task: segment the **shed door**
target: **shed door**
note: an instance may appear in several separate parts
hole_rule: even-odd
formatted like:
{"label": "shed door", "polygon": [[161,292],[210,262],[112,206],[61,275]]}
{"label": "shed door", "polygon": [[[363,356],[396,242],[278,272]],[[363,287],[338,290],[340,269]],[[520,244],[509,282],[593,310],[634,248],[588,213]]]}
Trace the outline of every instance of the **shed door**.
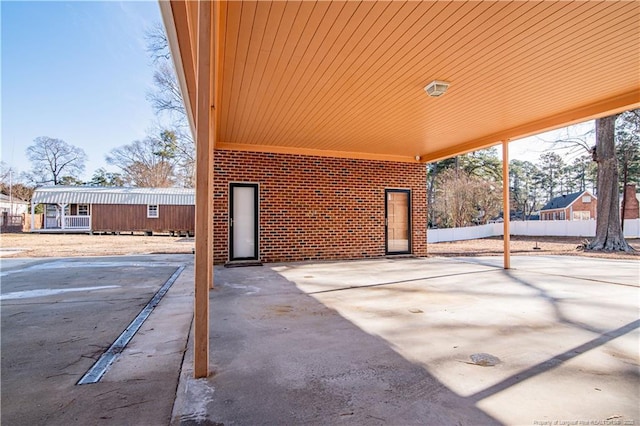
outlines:
{"label": "shed door", "polygon": [[258,260],[258,184],[233,183],[230,189],[230,260]]}
{"label": "shed door", "polygon": [[410,190],[405,190],[387,189],[385,193],[386,227],[386,254],[406,254],[410,253]]}

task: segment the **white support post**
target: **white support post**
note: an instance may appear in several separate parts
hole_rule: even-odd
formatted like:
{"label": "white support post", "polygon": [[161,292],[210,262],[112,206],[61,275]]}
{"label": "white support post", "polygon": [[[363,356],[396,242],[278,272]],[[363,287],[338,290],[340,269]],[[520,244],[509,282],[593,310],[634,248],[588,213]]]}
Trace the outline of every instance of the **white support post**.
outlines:
{"label": "white support post", "polygon": [[65,209],[67,204],[58,204],[61,208],[61,223],[60,225],[63,230],[65,229],[65,221],[66,223],[65,214]]}
{"label": "white support post", "polygon": [[509,185],[509,160],[508,141],[502,141],[503,180],[503,214],[504,222],[503,220],[504,231],[503,235],[504,249],[504,269],[510,269],[510,205],[509,200],[510,196]]}
{"label": "white support post", "polygon": [[32,199],[31,204],[31,208],[30,227],[32,233],[35,229],[35,225],[34,221],[35,221],[34,217],[35,213],[35,204]]}
{"label": "white support post", "polygon": [[194,378],[208,377],[209,371],[209,297],[210,280],[212,276],[212,254],[210,250],[212,242],[212,199],[213,147],[210,141],[212,136],[211,129],[211,46],[212,24],[212,2],[204,1],[198,3],[197,68],[196,119],[196,190],[195,225],[195,249],[194,272],[195,277],[194,328]]}

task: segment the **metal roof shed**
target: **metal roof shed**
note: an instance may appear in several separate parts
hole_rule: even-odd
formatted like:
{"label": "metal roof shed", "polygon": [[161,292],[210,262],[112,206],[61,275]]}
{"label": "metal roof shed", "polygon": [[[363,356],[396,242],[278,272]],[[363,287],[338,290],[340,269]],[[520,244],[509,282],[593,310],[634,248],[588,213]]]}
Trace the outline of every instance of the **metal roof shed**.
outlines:
{"label": "metal roof shed", "polygon": [[32,202],[36,204],[42,203],[53,204],[77,203],[94,204],[154,204],[177,205],[195,205],[195,190],[188,188],[135,188],[91,187],[76,187],[56,186],[37,188],[34,193]]}
{"label": "metal roof shed", "polygon": [[[195,193],[193,189],[181,188],[134,188],[72,187],[56,186],[36,189],[32,199],[32,214],[36,204],[45,204],[44,231],[55,232],[73,231],[80,232],[173,232],[192,234],[194,229]],[[34,224],[32,219],[32,231],[34,231]]]}

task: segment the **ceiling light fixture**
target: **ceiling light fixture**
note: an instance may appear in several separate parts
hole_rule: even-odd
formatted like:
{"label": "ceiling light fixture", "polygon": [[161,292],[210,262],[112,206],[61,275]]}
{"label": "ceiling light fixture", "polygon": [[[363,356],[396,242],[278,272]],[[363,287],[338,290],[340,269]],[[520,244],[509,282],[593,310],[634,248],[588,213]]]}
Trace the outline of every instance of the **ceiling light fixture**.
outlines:
{"label": "ceiling light fixture", "polygon": [[447,90],[450,84],[450,83],[444,81],[434,80],[425,87],[423,88],[427,94],[432,97],[438,97],[444,94]]}

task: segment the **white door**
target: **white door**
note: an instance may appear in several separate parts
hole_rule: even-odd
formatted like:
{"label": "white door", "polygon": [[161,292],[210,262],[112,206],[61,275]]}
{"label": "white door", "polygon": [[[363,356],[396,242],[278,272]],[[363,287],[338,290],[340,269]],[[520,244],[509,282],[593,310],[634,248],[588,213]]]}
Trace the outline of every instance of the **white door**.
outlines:
{"label": "white door", "polygon": [[230,211],[230,256],[231,260],[241,260],[258,259],[258,184],[231,184]]}

